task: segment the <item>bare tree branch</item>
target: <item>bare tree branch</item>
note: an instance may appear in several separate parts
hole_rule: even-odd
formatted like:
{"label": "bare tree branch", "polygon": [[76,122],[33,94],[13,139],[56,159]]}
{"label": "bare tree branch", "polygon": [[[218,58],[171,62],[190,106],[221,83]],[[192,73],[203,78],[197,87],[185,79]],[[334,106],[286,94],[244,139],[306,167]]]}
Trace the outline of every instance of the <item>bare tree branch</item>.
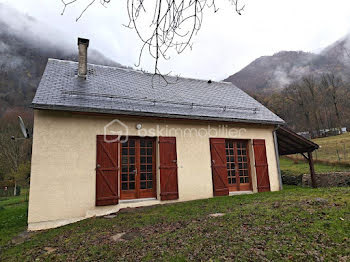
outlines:
{"label": "bare tree branch", "polygon": [[[151,57],[155,59],[154,74],[159,74],[159,63],[160,59],[168,60],[170,58],[169,54],[170,50],[175,50],[177,54],[180,54],[189,48],[192,49],[192,42],[193,38],[201,28],[203,20],[204,10],[208,8],[212,8],[215,14],[219,9],[215,0],[158,0],[154,1],[136,0],[127,0],[127,11],[129,18],[129,22],[125,26],[136,31],[136,33],[143,44],[142,45],[138,61],[134,66],[139,66],[145,50],[147,50]],[[227,0],[235,7],[235,10],[240,16],[246,5],[239,6],[239,0]],[[75,21],[77,21],[81,18],[88,8],[94,4],[97,0],[92,0],[82,11]],[[64,5],[62,16],[66,9],[66,7],[80,1],[78,0],[72,0],[68,2],[61,0]],[[100,4],[106,7],[112,0],[100,0]],[[145,21],[150,20],[149,30],[145,30]],[[148,13],[149,9],[153,11]]]}

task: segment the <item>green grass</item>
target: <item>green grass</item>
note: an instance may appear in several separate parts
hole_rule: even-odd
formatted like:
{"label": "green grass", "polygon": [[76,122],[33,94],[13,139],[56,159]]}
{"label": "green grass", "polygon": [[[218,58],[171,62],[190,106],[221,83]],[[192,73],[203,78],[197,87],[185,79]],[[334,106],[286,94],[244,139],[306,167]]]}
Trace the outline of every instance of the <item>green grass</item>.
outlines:
{"label": "green grass", "polygon": [[0,200],[0,246],[4,245],[15,236],[20,232],[25,231],[27,226],[27,204],[26,197],[27,191],[26,189],[22,189],[21,195],[13,197],[1,197]]}
{"label": "green grass", "polygon": [[[326,188],[315,189],[295,187],[286,187],[283,191],[228,197],[230,196],[136,209],[126,212],[119,212],[115,218],[107,219],[102,217],[89,219],[59,228],[40,232],[21,244],[9,244],[2,248],[0,257],[1,261],[120,261],[184,261],[188,260],[217,261],[231,260],[250,261],[348,261],[350,257],[350,188]],[[129,232],[129,240],[114,243],[110,237],[119,232]],[[207,215],[216,212],[226,213],[223,217],[211,218]],[[43,249],[50,246],[56,250],[49,254]]]}
{"label": "green grass", "polygon": [[321,147],[314,154],[314,158],[317,158],[317,160],[323,160],[333,162],[339,162],[350,163],[350,133],[343,133],[345,134],[334,136],[314,139],[313,141]]}
{"label": "green grass", "polygon": [[[309,166],[307,162],[301,159],[295,160],[288,158],[284,157],[280,157],[280,165],[281,171],[283,171],[287,174],[296,175],[310,173]],[[350,167],[347,167],[339,165],[334,165],[323,163],[315,163],[314,165],[316,174],[317,173],[334,172],[346,171],[350,171]]]}

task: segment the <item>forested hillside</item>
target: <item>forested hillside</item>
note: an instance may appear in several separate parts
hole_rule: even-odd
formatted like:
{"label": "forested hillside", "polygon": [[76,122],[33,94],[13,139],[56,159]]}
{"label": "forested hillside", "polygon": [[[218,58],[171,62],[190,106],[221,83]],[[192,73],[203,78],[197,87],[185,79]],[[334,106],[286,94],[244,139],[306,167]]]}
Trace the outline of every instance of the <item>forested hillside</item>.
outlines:
{"label": "forested hillside", "polygon": [[350,105],[349,101],[350,95],[350,35],[329,46],[317,54],[311,53],[291,51],[282,51],[271,56],[264,56],[257,59],[240,71],[226,79],[247,92],[285,120],[288,126],[297,131],[309,131],[313,137],[324,135],[320,130],[339,128],[344,126],[350,128]]}
{"label": "forested hillside", "polygon": [[[32,18],[19,13],[1,4],[0,9],[6,9],[6,12],[11,12],[11,15],[16,17],[19,22],[15,24],[5,20],[4,17],[0,16],[0,117],[8,110],[15,107],[21,107],[28,108],[33,98],[46,64],[48,58],[54,58],[72,60],[77,61],[77,46],[67,46],[66,42],[58,36],[54,41],[50,41],[44,36],[38,38],[35,31],[26,30],[26,27],[35,28],[38,22]],[[106,58],[96,50],[89,49],[89,62],[99,64],[120,66],[119,64]]]}
{"label": "forested hillside", "polygon": [[318,54],[299,51],[282,51],[271,56],[263,56],[257,59],[241,70],[225,79],[225,80],[235,84],[245,91],[260,93],[268,93],[274,91],[278,91],[295,81],[299,80],[305,76],[311,75],[318,77],[326,73],[332,73],[342,77],[342,79],[346,81],[350,80],[350,44],[349,37],[346,37],[338,41],[323,50]]}
{"label": "forested hillside", "polygon": [[[72,60],[77,61],[77,45],[69,46],[62,35],[61,35],[53,29],[47,28],[47,35],[40,33],[37,29],[43,26],[30,16],[24,15],[0,3],[0,149],[0,180],[16,178],[17,180],[24,181],[29,177],[30,168],[31,140],[12,140],[10,136],[23,137],[19,128],[17,116],[21,115],[29,130],[32,130],[33,112],[30,106],[36,90],[46,65],[48,58],[52,58]],[[121,65],[105,57],[97,51],[90,48],[88,60],[91,63],[116,66]],[[50,41],[48,35],[53,35],[56,37]],[[6,12],[6,18],[12,21],[5,20],[4,12]]]}

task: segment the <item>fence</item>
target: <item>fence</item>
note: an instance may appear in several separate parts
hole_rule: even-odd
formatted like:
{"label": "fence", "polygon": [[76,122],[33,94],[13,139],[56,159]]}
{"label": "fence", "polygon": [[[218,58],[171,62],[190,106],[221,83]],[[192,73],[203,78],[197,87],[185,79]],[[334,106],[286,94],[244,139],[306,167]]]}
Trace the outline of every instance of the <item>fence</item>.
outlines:
{"label": "fence", "polygon": [[[27,186],[22,187],[24,186],[21,185],[28,185],[28,181],[26,180],[3,180],[5,181],[0,181],[0,197],[8,197],[17,196],[21,195],[21,192],[23,188],[27,188]],[[26,193],[26,197],[27,199],[27,195]],[[27,192],[26,189],[25,192]]]}

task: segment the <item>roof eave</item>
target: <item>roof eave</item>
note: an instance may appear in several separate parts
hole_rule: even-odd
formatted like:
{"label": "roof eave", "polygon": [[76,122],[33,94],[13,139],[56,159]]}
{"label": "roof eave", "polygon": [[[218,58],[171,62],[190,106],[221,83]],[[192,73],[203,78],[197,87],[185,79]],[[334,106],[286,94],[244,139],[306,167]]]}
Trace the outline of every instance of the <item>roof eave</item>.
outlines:
{"label": "roof eave", "polygon": [[79,112],[93,113],[114,114],[126,115],[141,116],[158,117],[180,119],[206,120],[217,121],[233,122],[248,123],[258,124],[279,125],[284,125],[285,123],[284,121],[256,120],[243,119],[233,118],[216,117],[200,116],[184,115],[176,114],[169,114],[148,112],[136,111],[127,111],[111,109],[106,109],[83,107],[79,107],[59,105],[53,105],[32,103],[33,109],[50,110],[64,111]]}

